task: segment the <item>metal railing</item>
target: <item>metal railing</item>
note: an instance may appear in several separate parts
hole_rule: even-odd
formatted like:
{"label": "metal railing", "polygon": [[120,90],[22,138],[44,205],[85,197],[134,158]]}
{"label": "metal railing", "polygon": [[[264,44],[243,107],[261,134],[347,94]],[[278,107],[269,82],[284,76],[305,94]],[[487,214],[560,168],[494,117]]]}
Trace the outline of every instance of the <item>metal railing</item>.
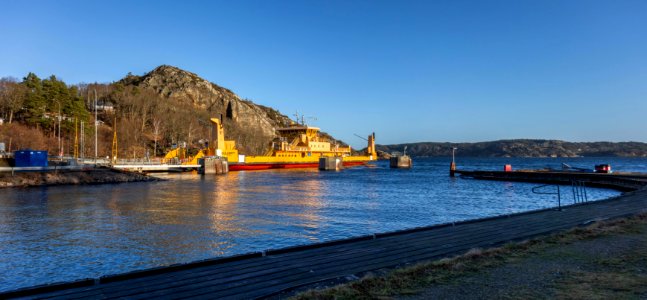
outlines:
{"label": "metal railing", "polygon": [[[588,202],[588,195],[586,189],[586,185],[584,181],[572,179],[570,179],[571,184],[573,196],[573,204]],[[562,211],[561,210],[561,195],[560,186],[556,184],[545,184],[547,185],[542,185],[534,187],[531,189],[533,193],[538,194],[557,195],[558,203],[558,210]],[[537,191],[537,190],[547,187],[551,186],[556,187],[556,192]]]}
{"label": "metal railing", "polygon": [[[561,197],[560,186],[555,184],[545,184],[547,185],[543,185],[537,186],[532,188],[532,192],[536,194],[556,195],[557,195],[558,203],[558,210],[561,211]],[[543,188],[548,187],[552,186],[556,187],[556,192],[546,192],[538,191],[536,190]]]}
{"label": "metal railing", "polygon": [[573,194],[574,203],[579,203],[588,202],[588,194],[587,194],[585,182],[583,181],[573,180],[572,178],[571,183]]}

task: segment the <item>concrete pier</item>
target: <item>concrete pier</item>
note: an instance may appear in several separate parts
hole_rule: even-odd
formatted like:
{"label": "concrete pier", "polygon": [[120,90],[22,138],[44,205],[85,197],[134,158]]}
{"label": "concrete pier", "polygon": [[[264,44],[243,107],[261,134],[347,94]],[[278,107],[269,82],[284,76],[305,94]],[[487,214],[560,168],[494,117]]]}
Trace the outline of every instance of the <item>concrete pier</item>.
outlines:
{"label": "concrete pier", "polygon": [[339,170],[343,169],[343,161],[341,157],[321,157],[319,160],[319,170]]}
{"label": "concrete pier", "polygon": [[227,160],[222,158],[216,157],[207,157],[200,159],[201,171],[202,174],[225,174],[229,172],[228,164]]}
{"label": "concrete pier", "polygon": [[400,156],[394,156],[390,158],[390,168],[411,168],[412,166],[412,160],[410,156],[406,155],[402,155]]}
{"label": "concrete pier", "polygon": [[632,191],[642,188],[647,180],[647,174],[615,173],[611,174],[599,173],[577,172],[539,171],[528,170],[510,171],[484,171],[456,170],[455,173],[463,177],[486,180],[509,181],[529,182],[570,185],[573,180],[585,183],[587,186],[596,187],[609,188],[624,191]]}
{"label": "concrete pier", "polygon": [[197,170],[202,166],[198,165],[190,165],[174,164],[176,165],[168,164],[124,164],[120,165],[113,165],[110,167],[117,170],[121,170],[133,172],[142,172],[146,173],[153,172],[185,172],[195,170]]}

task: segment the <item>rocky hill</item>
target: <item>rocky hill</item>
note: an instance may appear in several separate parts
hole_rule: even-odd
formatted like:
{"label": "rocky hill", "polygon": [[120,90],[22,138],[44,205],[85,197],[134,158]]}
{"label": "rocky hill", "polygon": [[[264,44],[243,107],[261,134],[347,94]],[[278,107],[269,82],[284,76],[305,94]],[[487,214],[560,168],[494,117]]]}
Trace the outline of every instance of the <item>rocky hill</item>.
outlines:
{"label": "rocky hill", "polygon": [[457,147],[461,156],[482,157],[578,157],[582,156],[595,157],[609,156],[614,157],[647,157],[647,143],[633,142],[622,142],[618,143],[606,142],[569,142],[557,140],[541,140],[520,139],[516,140],[505,140],[471,143],[448,143],[428,142],[392,145],[378,145],[377,149],[387,153],[396,152],[402,152],[407,145],[407,154],[414,156],[451,156],[451,147]]}
{"label": "rocky hill", "polygon": [[[20,81],[0,78],[0,116],[7,124],[0,126],[0,142],[4,142],[10,149],[40,149],[71,156],[76,151],[83,157],[96,153],[101,157],[115,155],[119,158],[138,160],[160,157],[179,146],[185,147],[189,156],[195,154],[212,139],[213,128],[209,118],[222,117],[225,130],[225,139],[235,141],[241,154],[256,155],[267,153],[270,143],[276,136],[276,128],[290,125],[293,121],[276,110],[239,97],[230,90],[201,78],[197,75],[172,66],[162,65],[141,76],[129,74],[117,82],[69,85],[53,75],[43,80],[33,73],[29,73]],[[98,134],[90,125],[96,113],[98,120]],[[54,116],[62,115],[61,122],[54,122]],[[82,142],[96,138],[96,144]],[[80,139],[79,149],[73,148]],[[322,132],[323,137],[334,138]],[[117,140],[118,148],[112,148]]]}
{"label": "rocky hill", "polygon": [[248,154],[263,154],[269,143],[275,136],[275,128],[288,125],[291,121],[288,117],[271,108],[256,104],[250,101],[242,99],[230,90],[210,82],[193,73],[171,66],[163,65],[142,76],[128,75],[119,82],[124,85],[153,90],[161,96],[196,110],[207,111],[209,116],[216,117],[223,115],[226,139],[237,140],[237,146],[241,152]]}

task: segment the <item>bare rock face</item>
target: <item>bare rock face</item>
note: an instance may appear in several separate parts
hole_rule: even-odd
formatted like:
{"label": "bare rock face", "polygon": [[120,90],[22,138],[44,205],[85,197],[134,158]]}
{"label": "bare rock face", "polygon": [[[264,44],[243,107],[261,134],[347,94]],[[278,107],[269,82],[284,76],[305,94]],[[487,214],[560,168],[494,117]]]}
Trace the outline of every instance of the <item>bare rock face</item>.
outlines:
{"label": "bare rock face", "polygon": [[246,150],[247,154],[262,154],[271,140],[276,136],[275,128],[285,126],[290,123],[290,119],[286,116],[271,108],[255,104],[250,101],[242,99],[231,91],[201,78],[196,74],[171,66],[163,65],[142,76],[136,76],[130,75],[123,79],[121,83],[154,90],[159,94],[172,100],[192,106],[196,109],[208,110],[210,116],[215,117],[223,116],[227,139],[237,140],[239,149]]}

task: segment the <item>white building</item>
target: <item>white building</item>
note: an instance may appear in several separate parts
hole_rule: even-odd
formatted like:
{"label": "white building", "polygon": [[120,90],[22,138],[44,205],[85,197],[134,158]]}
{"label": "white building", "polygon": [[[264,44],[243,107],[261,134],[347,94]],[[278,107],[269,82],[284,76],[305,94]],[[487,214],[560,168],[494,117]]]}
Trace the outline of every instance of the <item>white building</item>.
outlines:
{"label": "white building", "polygon": [[[99,101],[96,105],[96,109],[99,111],[112,112],[114,109],[114,105],[111,103],[107,101]],[[94,109],[94,106],[91,108]]]}

